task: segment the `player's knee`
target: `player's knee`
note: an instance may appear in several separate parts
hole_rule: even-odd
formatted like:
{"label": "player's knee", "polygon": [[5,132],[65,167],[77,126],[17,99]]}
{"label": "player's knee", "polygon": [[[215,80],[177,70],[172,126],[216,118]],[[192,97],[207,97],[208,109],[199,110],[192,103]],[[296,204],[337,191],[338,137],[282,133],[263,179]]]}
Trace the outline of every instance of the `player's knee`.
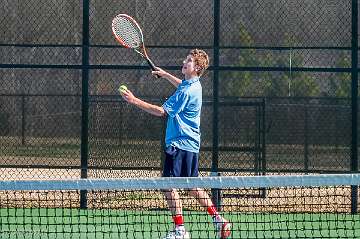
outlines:
{"label": "player's knee", "polygon": [[192,189],[188,189],[187,192],[190,196],[197,197],[198,197],[199,193],[199,189],[198,188],[194,188]]}
{"label": "player's knee", "polygon": [[166,197],[167,198],[171,198],[176,194],[176,190],[174,189],[161,189],[161,191]]}

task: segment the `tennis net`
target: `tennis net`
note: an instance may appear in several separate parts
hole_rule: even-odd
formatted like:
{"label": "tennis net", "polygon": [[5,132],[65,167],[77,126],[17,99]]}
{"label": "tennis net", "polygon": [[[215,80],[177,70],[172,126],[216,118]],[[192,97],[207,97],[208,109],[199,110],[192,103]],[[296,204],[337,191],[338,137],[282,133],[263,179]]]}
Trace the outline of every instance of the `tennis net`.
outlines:
{"label": "tennis net", "polygon": [[[166,233],[173,228],[171,214],[167,209],[167,204],[162,190],[177,188],[183,201],[185,226],[193,238],[215,238],[216,232],[206,208],[202,208],[198,202],[187,194],[188,189],[203,188],[210,194],[216,195],[215,199],[220,209],[220,214],[232,223],[232,234],[230,238],[360,238],[360,215],[356,213],[360,174],[346,174],[342,175],[242,176],[186,178],[104,179],[8,181],[0,182],[0,238],[144,238],[163,238]],[[80,200],[81,190],[86,190],[87,209],[80,208]]]}

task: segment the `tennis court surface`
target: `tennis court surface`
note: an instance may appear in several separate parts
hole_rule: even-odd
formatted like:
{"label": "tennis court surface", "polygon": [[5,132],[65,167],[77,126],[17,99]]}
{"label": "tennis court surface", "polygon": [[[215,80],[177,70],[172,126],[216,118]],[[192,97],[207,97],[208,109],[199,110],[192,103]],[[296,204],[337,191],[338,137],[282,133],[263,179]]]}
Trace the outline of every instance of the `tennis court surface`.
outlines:
{"label": "tennis court surface", "polygon": [[[209,177],[197,178],[175,178],[171,180],[165,178],[125,179],[42,180],[20,181],[0,181],[0,238],[161,238],[173,227],[170,213],[161,189],[179,188],[183,199],[185,225],[192,238],[215,238],[215,230],[210,217],[195,199],[187,196],[186,190],[199,187],[218,192],[217,200],[220,205],[222,215],[232,223],[232,238],[360,238],[360,215],[354,211],[358,205],[357,199],[360,176],[356,174],[341,175],[260,176]],[[87,198],[87,209],[80,209],[80,192],[86,190]]]}

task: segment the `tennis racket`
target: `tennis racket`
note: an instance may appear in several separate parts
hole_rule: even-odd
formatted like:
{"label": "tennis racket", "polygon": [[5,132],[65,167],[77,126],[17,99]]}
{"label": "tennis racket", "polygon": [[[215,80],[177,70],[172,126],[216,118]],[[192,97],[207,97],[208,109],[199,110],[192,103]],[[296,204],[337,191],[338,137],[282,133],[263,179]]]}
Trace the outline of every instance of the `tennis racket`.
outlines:
{"label": "tennis racket", "polygon": [[[139,25],[133,18],[126,14],[118,14],[112,21],[112,31],[116,39],[120,44],[126,48],[130,48],[139,54],[145,59],[152,70],[155,71],[155,65],[150,59],[147,53],[145,48],[143,34],[141,29]],[[157,78],[161,76],[156,75]]]}

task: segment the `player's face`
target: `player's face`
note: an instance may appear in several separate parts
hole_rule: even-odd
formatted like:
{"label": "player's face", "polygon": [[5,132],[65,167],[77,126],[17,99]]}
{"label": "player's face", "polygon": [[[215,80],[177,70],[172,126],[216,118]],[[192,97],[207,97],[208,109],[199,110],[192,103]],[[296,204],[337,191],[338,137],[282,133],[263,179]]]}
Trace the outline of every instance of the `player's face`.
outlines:
{"label": "player's face", "polygon": [[196,76],[197,74],[195,64],[195,62],[192,56],[190,55],[189,54],[183,62],[182,71],[182,73],[186,76],[184,77],[189,76],[187,77]]}

